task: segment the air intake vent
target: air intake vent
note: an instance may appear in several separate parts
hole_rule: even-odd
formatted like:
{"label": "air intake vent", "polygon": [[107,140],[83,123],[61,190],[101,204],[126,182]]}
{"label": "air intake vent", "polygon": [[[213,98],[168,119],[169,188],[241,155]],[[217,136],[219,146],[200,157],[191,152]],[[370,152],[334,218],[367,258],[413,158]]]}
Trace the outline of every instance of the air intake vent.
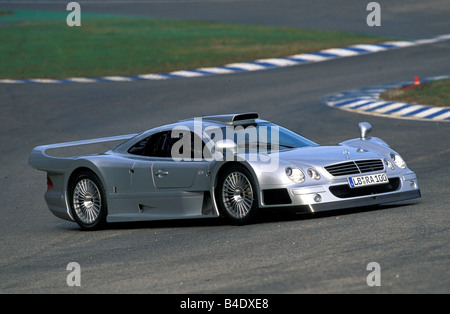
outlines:
{"label": "air intake vent", "polygon": [[357,197],[361,196],[374,195],[396,191],[400,185],[400,178],[390,178],[389,183],[370,186],[363,187],[355,189],[356,188],[350,188],[348,184],[335,186],[332,186],[329,188],[331,193],[337,197],[342,198],[346,198]]}
{"label": "air intake vent", "polygon": [[346,162],[327,166],[325,168],[331,175],[336,176],[352,175],[355,174],[365,173],[384,170],[384,166],[382,160],[378,159],[373,160],[362,160]]}

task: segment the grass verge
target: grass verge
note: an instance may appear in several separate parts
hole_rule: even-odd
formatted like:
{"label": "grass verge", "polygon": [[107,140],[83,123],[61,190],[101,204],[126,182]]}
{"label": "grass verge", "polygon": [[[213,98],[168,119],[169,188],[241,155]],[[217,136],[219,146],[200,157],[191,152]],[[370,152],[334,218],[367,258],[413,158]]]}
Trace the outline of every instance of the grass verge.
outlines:
{"label": "grass verge", "polygon": [[450,107],[450,79],[442,79],[426,83],[402,87],[389,90],[381,94],[381,98],[386,100],[404,102],[414,104],[418,104],[443,107]]}
{"label": "grass verge", "polygon": [[299,30],[295,28],[258,26],[199,21],[164,20],[157,19],[128,17],[82,15],[81,27],[68,27],[66,23],[66,13],[60,13],[28,11],[5,11],[0,16],[0,78],[32,78],[93,77],[112,75],[135,75],[221,65],[234,62],[252,61],[261,58],[277,57],[355,44],[387,41],[387,38],[330,31]]}

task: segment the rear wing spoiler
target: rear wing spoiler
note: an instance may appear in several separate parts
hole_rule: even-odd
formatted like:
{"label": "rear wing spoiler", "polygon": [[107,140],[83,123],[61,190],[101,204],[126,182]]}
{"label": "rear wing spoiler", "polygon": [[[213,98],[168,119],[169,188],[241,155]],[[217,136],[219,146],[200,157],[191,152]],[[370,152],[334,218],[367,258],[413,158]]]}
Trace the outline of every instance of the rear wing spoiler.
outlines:
{"label": "rear wing spoiler", "polygon": [[36,169],[44,171],[48,171],[58,173],[64,173],[68,168],[74,159],[80,156],[64,157],[57,157],[49,155],[47,151],[51,149],[64,148],[68,147],[102,143],[129,139],[133,137],[138,134],[130,134],[126,135],[123,135],[93,139],[68,142],[53,144],[38,146],[33,149],[30,154],[28,164]]}

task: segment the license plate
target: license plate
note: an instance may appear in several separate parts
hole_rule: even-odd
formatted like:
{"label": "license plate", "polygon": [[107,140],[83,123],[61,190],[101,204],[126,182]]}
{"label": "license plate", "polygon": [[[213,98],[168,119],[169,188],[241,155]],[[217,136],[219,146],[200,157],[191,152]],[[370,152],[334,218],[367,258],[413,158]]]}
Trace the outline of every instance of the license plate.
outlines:
{"label": "license plate", "polygon": [[352,188],[356,188],[371,185],[381,184],[388,183],[389,181],[385,173],[380,173],[382,174],[376,174],[366,175],[354,177],[349,177],[348,180],[349,186]]}

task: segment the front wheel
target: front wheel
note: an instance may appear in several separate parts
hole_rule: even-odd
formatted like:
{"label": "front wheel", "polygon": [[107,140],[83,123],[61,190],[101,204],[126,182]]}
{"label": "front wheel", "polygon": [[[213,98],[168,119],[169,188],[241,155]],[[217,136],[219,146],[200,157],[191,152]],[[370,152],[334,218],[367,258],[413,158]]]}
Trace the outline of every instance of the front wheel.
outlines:
{"label": "front wheel", "polygon": [[106,198],[102,183],[96,175],[90,172],[81,172],[69,183],[68,193],[72,215],[80,227],[87,230],[95,230],[101,228],[106,222],[107,209],[106,202]]}
{"label": "front wheel", "polygon": [[232,222],[236,224],[244,224],[250,221],[255,215],[258,208],[257,191],[252,175],[245,167],[236,165],[226,169],[219,179],[217,187],[217,200],[221,213]]}

